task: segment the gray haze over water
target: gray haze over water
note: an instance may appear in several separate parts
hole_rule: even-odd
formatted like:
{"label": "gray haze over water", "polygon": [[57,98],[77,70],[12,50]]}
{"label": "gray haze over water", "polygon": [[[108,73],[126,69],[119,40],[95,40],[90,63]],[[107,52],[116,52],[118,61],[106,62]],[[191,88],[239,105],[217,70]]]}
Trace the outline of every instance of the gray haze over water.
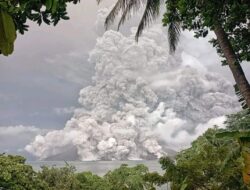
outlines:
{"label": "gray haze over water", "polygon": [[[143,164],[148,167],[150,172],[159,172],[161,175],[164,171],[161,168],[161,166],[158,161],[159,160],[143,161],[122,161],[114,160],[112,161],[83,161],[85,162],[77,161],[67,161],[67,165],[68,164],[75,167],[78,173],[79,172],[89,171],[91,172],[98,175],[102,176],[108,172],[108,171],[113,170],[120,167],[123,163],[128,165],[128,167],[133,167],[139,164]],[[62,161],[30,161],[26,163],[29,164],[33,167],[34,170],[39,171],[41,168],[41,166],[45,166],[52,167],[52,166],[60,168],[66,166],[66,162]]]}

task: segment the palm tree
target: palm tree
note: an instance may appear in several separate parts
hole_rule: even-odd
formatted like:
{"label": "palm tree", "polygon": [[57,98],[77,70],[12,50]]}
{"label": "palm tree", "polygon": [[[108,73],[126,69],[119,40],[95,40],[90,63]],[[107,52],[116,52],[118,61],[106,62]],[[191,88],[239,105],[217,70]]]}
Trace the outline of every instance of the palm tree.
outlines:
{"label": "palm tree", "polygon": [[[116,4],[114,6],[106,18],[105,23],[105,27],[107,30],[110,26],[115,20],[115,19],[119,14],[121,11],[121,17],[118,24],[118,29],[119,31],[121,25],[132,16],[130,15],[136,12],[137,12],[144,4],[145,8],[139,24],[137,30],[135,37],[135,38],[137,42],[142,33],[145,28],[154,20],[159,17],[161,2],[162,4],[162,0],[117,0]],[[171,52],[175,52],[177,44],[179,40],[180,30],[180,23],[175,21],[169,23],[168,28],[168,34],[170,49]],[[103,0],[97,0],[98,4],[99,3]]]}
{"label": "palm tree", "polygon": [[250,108],[250,86],[248,81],[240,64],[235,53],[226,33],[222,26],[217,22],[218,23],[214,24],[214,31],[217,38],[218,43],[226,59],[228,65],[232,73],[236,83],[237,87],[245,100],[246,106]]}
{"label": "palm tree", "polygon": [[[135,36],[137,42],[142,32],[148,24],[158,17],[160,11],[161,0],[117,0],[117,1],[113,8],[107,17],[105,23],[106,29],[112,24],[117,16],[121,11],[122,15],[118,24],[118,29],[128,19],[129,19],[132,13],[138,11],[145,3],[145,8]],[[223,54],[224,55],[235,80],[236,84],[245,100],[246,106],[250,108],[250,86],[241,66],[234,51],[234,50],[222,25],[213,15],[213,26],[210,28],[213,29],[217,38],[217,41],[220,47]],[[178,43],[179,39],[180,31],[180,26],[181,20],[178,14],[179,13],[176,6],[172,6],[170,10],[166,10],[172,14],[168,19],[168,35],[170,50],[170,52],[174,52]],[[204,1],[197,0],[197,5],[204,6]],[[226,6],[226,1],[225,4],[222,4],[222,7]],[[98,3],[103,0],[97,0]],[[166,1],[171,3],[171,0]]]}

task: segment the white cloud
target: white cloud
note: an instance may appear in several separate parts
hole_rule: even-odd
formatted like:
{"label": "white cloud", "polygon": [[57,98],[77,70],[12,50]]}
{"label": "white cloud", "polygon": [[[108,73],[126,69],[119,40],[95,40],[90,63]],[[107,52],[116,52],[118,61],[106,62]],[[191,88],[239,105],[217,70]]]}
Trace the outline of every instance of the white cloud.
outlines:
{"label": "white cloud", "polygon": [[4,151],[12,153],[16,153],[16,151],[21,152],[23,151],[26,144],[32,140],[34,140],[36,136],[40,134],[42,135],[48,132],[48,130],[40,129],[36,127],[32,126],[26,126],[20,125],[18,126],[0,126],[0,151]]}
{"label": "white cloud", "polygon": [[188,144],[196,137],[201,134],[209,127],[213,127],[213,121],[222,121],[224,114],[237,110],[238,106],[235,96],[231,94],[232,88],[231,84],[220,76],[207,70],[196,57],[180,49],[175,56],[168,55],[168,43],[165,31],[157,25],[145,32],[138,44],[134,40],[134,32],[128,38],[118,32],[112,31],[105,32],[103,36],[97,39],[96,46],[90,54],[89,61],[95,65],[95,74],[93,78],[93,85],[82,89],[80,93],[79,101],[82,106],[67,123],[64,129],[52,131],[43,136],[39,135],[27,146],[26,150],[42,159],[64,152],[66,147],[74,146],[77,150],[77,158],[81,160],[104,159],[147,159],[156,158],[164,154],[167,147],[178,150]]}
{"label": "white cloud", "polygon": [[34,134],[40,133],[42,130],[33,126],[26,126],[21,125],[17,126],[9,126],[3,127],[5,126],[0,126],[1,130],[0,131],[0,135],[3,136],[16,136],[21,134],[25,134],[29,133]]}
{"label": "white cloud", "polygon": [[168,148],[173,149],[177,151],[181,150],[190,146],[191,142],[204,133],[207,129],[212,128],[215,126],[222,128],[224,127],[224,123],[226,119],[226,117],[225,116],[221,116],[219,117],[213,118],[208,121],[205,123],[201,123],[195,126],[192,130],[192,132],[187,132],[189,131],[185,130],[186,125],[185,121],[175,117],[171,118],[164,123],[158,125],[156,130],[158,135],[160,136],[160,138],[166,142]]}
{"label": "white cloud", "polygon": [[73,114],[76,109],[76,108],[72,106],[70,107],[56,108],[54,108],[54,112],[58,115]]}

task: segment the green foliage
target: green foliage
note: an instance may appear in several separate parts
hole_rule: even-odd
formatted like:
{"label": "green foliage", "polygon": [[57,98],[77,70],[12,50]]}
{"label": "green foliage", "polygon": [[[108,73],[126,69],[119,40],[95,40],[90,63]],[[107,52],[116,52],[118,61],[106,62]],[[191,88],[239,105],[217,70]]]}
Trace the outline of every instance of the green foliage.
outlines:
{"label": "green foliage", "polygon": [[1,52],[5,55],[11,54],[13,52],[14,46],[14,42],[16,38],[16,34],[15,25],[13,20],[11,16],[5,11],[0,9],[0,48]]}
{"label": "green foliage", "polygon": [[75,168],[71,166],[67,165],[65,167],[59,168],[54,167],[48,168],[50,167],[44,166],[42,167],[40,172],[38,172],[38,177],[42,180],[46,182],[48,186],[48,190],[72,190],[80,190],[80,184],[76,177],[75,176],[74,171],[75,173]]}
{"label": "green foliage", "polygon": [[[236,55],[236,58],[239,63],[243,61],[250,61],[250,37],[249,32],[250,24],[249,26],[250,14],[250,3],[246,0],[226,0],[228,1],[220,0],[206,0],[208,1],[200,0],[166,0],[166,11],[163,18],[163,25],[168,27],[168,34],[170,49],[171,53],[175,51],[179,38],[180,32],[180,28],[195,31],[195,37],[206,37],[211,30],[213,30],[216,25],[220,25],[224,29]],[[107,17],[105,23],[106,27],[109,27],[114,21],[121,11],[121,17],[118,25],[118,29],[126,20],[130,19],[134,12],[137,12],[145,3],[145,7],[136,35],[136,41],[147,25],[159,16],[159,11],[161,4],[159,0],[140,0],[136,1],[132,0],[117,0],[115,5]],[[217,39],[212,39],[211,42],[221,56],[224,57],[222,50],[219,46]],[[225,60],[222,60],[223,65],[227,64]],[[97,0],[99,3],[101,0]]]}
{"label": "green foliage", "polygon": [[56,25],[61,19],[68,20],[69,18],[67,15],[67,3],[72,2],[76,4],[80,0],[0,0],[0,52],[5,55],[8,55],[12,53],[14,48],[14,42],[16,38],[16,30],[22,34],[27,31],[29,26],[27,25],[28,21],[36,22],[40,25],[43,23]]}
{"label": "green foliage", "polygon": [[248,142],[246,143],[250,142],[250,117],[249,108],[238,113],[227,116],[227,119],[225,123],[226,127],[226,129],[223,129],[219,131],[216,135],[218,138],[222,138],[224,137],[229,139],[232,138],[239,140],[239,142],[243,143]]}
{"label": "green foliage", "polygon": [[111,184],[101,177],[93,174],[90,172],[84,172],[76,174],[76,177],[80,184],[80,188],[86,190],[111,190]]}
{"label": "green foliage", "polygon": [[[164,175],[165,182],[171,182],[172,190],[187,189],[206,189],[217,190],[226,189],[230,190],[245,189],[241,176],[242,165],[241,164],[242,161],[239,154],[235,154],[234,150],[239,150],[239,144],[234,140],[230,140],[218,139],[214,136],[217,132],[217,129],[209,129],[204,135],[200,137],[192,143],[192,147],[181,152],[176,156],[176,160],[174,161],[169,158],[162,158],[160,161],[162,168],[167,171]],[[229,159],[229,155],[234,159]]]}
{"label": "green foliage", "polygon": [[212,190],[228,189],[237,190],[249,189],[246,185],[250,183],[250,176],[248,175],[250,167],[250,158],[249,149],[250,145],[249,141],[250,117],[249,110],[243,110],[241,112],[227,116],[227,119],[225,123],[226,129],[210,129],[203,135],[193,142],[191,147],[178,153],[174,161],[167,157],[161,159],[160,162],[165,173],[162,178],[158,178],[171,184],[172,190],[186,189],[197,190],[203,189]]}
{"label": "green foliage", "polygon": [[120,168],[116,169],[113,171],[108,172],[104,177],[104,179],[108,181],[109,184],[111,184],[111,190],[118,190],[116,189],[123,190],[153,190],[155,189],[153,184],[144,180],[146,179],[144,176],[149,173],[148,169],[146,166],[142,165],[138,165],[134,167],[129,167],[125,164],[122,164]]}
{"label": "green foliage", "polygon": [[23,157],[19,156],[14,156],[1,154],[0,157],[0,189],[7,190],[38,190],[36,189],[43,190],[47,190],[47,188],[46,183],[39,179],[37,175],[33,170],[31,166],[25,164],[25,160]]}
{"label": "green foliage", "polygon": [[[125,164],[101,177],[88,172],[77,173],[74,167],[67,165],[61,168],[43,166],[39,172],[33,171],[32,167],[25,164],[25,158],[18,156],[4,155],[0,155],[0,189],[9,190],[59,190],[126,190],[155,190],[156,186],[160,186],[169,182],[172,190],[220,190],[224,189],[229,190],[245,190],[249,188],[245,184],[250,184],[250,177],[249,173],[250,167],[250,151],[249,134],[250,116],[248,110],[244,110],[236,114],[229,115],[225,124],[227,129],[210,129],[203,135],[193,142],[191,147],[178,153],[174,160],[168,157],[161,158],[160,162],[165,173],[161,176],[156,172],[150,173],[147,167],[143,165],[138,165],[134,167],[129,167]],[[224,138],[216,138],[218,137],[226,137]]]}
{"label": "green foliage", "polygon": [[238,140],[240,147],[238,154],[239,156],[241,153],[241,156],[243,160],[242,165],[243,165],[242,172],[244,183],[249,186],[250,186],[250,173],[249,175],[250,169],[250,116],[249,109],[248,109],[235,114],[228,116],[228,119],[226,123],[227,128],[222,130],[218,133],[215,135],[219,138],[230,139],[234,139]]}
{"label": "green foliage", "polygon": [[13,19],[16,26],[16,29],[22,34],[28,29],[28,25],[26,25],[27,21],[30,20],[36,22],[40,25],[43,22],[47,24],[51,24],[55,25],[57,24],[59,20],[63,19],[64,20],[68,20],[69,18],[67,15],[67,3],[72,2],[76,4],[80,0],[24,0],[16,0],[18,1],[10,0],[3,0],[0,4],[0,6],[1,10],[5,10]]}
{"label": "green foliage", "polygon": [[[168,25],[172,23],[180,23],[183,29],[191,30],[195,32],[195,37],[206,37],[209,31],[214,29],[214,26],[218,24],[223,27],[231,44],[239,62],[245,61],[250,61],[250,45],[249,24],[248,22],[250,18],[250,4],[248,1],[240,0],[229,0],[225,1],[221,0],[214,1],[210,0],[205,1],[201,0],[166,0],[166,12],[164,15],[163,21],[164,25]],[[211,42],[221,56],[224,57],[221,50],[216,39],[212,39]],[[227,63],[224,61],[222,62],[225,64]]]}
{"label": "green foliage", "polygon": [[149,182],[145,177],[146,174],[149,174],[147,167],[143,165],[139,165],[134,167],[129,167],[126,165],[122,165],[118,168],[113,171],[109,171],[104,177],[102,177],[95,175],[90,172],[75,173],[75,168],[67,165],[66,167],[60,168],[56,168],[54,167],[50,168],[46,167],[42,167],[42,170],[38,173],[38,177],[42,180],[46,182],[48,186],[48,190],[84,190],[118,190],[116,189],[123,190],[154,190],[154,182]]}
{"label": "green foliage", "polygon": [[143,165],[138,165],[134,167],[129,167],[126,165],[122,165],[118,168],[113,171],[109,171],[104,177],[102,177],[95,175],[90,172],[86,172],[76,173],[75,168],[67,164],[66,166],[60,168],[43,166],[39,172],[34,171],[31,166],[25,164],[25,159],[20,156],[15,156],[1,154],[0,157],[0,189],[3,190],[119,190],[155,190],[154,184],[156,184],[155,180],[163,177],[156,173],[149,173],[148,168]]}
{"label": "green foliage", "polygon": [[157,172],[151,172],[144,175],[144,180],[151,184],[151,186],[161,186],[165,184],[166,183],[166,179]]}
{"label": "green foliage", "polygon": [[227,129],[234,130],[250,130],[250,115],[249,110],[245,110],[238,112],[238,113],[227,116],[227,119],[225,123]]}

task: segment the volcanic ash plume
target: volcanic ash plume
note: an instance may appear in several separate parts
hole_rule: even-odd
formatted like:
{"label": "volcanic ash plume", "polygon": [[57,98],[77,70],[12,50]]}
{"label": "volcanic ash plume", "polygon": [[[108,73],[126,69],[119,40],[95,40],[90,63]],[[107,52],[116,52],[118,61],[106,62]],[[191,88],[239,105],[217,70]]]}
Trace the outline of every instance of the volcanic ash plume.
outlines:
{"label": "volcanic ash plume", "polygon": [[90,54],[89,61],[95,65],[95,74],[93,78],[93,85],[80,90],[79,102],[83,108],[75,110],[74,116],[67,123],[64,129],[51,131],[44,136],[37,136],[33,142],[26,146],[26,150],[41,159],[45,159],[62,153],[72,148],[76,149],[78,160],[94,160],[103,159],[107,160],[118,159],[152,159],[161,157],[169,148],[178,150],[186,146],[206,129],[216,124],[223,123],[224,119],[222,116],[235,110],[238,105],[232,93],[231,84],[218,75],[208,72],[196,58],[180,50],[174,57],[168,54],[168,43],[165,31],[160,26],[156,26],[144,33],[137,44],[134,40],[134,32],[128,38],[116,31],[106,31],[103,36],[98,38],[95,48]]}

